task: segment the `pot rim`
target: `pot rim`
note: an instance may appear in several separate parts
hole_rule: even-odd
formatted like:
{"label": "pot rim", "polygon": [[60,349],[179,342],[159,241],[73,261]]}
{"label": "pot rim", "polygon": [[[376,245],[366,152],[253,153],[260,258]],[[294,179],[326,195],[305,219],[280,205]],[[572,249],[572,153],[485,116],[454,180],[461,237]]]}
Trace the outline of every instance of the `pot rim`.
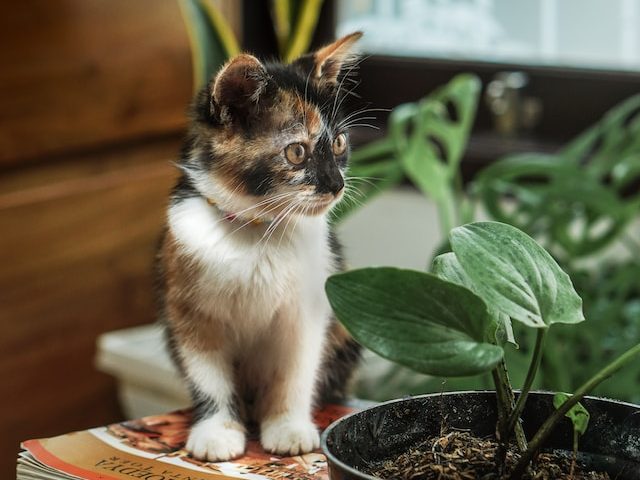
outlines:
{"label": "pot rim", "polygon": [[[321,436],[321,448],[323,453],[327,459],[327,463],[333,463],[349,473],[353,475],[358,475],[362,478],[368,480],[381,480],[377,477],[372,476],[354,468],[338,459],[329,449],[327,442],[328,437],[332,430],[345,421],[365,411],[388,406],[393,404],[411,400],[444,396],[454,396],[495,393],[495,390],[467,390],[463,391],[458,391],[434,393],[411,396],[407,396],[386,401],[377,404],[349,414],[342,417],[331,424],[324,430]],[[622,405],[640,409],[640,405],[604,397],[586,396],[582,399],[591,400],[604,401],[610,403]],[[556,392],[541,390],[531,390],[529,394],[555,395]],[[519,393],[519,390],[514,390],[514,393]]]}

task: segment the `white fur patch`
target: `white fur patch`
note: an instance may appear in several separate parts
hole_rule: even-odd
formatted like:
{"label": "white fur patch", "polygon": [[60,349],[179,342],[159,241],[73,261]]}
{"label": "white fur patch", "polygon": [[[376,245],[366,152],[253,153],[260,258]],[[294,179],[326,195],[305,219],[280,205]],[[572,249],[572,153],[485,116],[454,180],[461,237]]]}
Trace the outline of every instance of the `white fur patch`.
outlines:
{"label": "white fur patch", "polygon": [[324,294],[324,283],[332,269],[326,222],[325,217],[299,217],[284,221],[268,239],[260,240],[269,225],[242,227],[241,221],[231,222],[221,219],[216,209],[207,204],[203,198],[193,198],[182,201],[169,209],[169,225],[172,233],[183,251],[205,267],[205,273],[198,282],[202,308],[214,315],[217,319],[228,322],[237,330],[241,337],[266,327],[283,304],[293,302],[300,304],[300,310],[304,312],[314,311],[329,318],[330,309]]}
{"label": "white fur patch", "polygon": [[224,353],[220,351],[216,351],[204,353],[189,350],[181,346],[179,350],[187,374],[194,384],[198,386],[199,391],[215,402],[220,411],[226,412],[230,410],[229,405],[233,397],[233,380],[230,362],[224,358]]}
{"label": "white fur patch", "polygon": [[193,426],[190,432],[186,447],[196,458],[211,461],[224,461],[241,456],[245,452],[246,436],[243,427],[238,423],[219,415],[215,415],[212,417],[202,421]]}
{"label": "white fur patch", "polygon": [[262,445],[266,450],[277,454],[284,455],[293,456],[310,452],[319,447],[319,436],[316,426],[307,418],[284,415],[264,423],[261,429],[261,441]]}

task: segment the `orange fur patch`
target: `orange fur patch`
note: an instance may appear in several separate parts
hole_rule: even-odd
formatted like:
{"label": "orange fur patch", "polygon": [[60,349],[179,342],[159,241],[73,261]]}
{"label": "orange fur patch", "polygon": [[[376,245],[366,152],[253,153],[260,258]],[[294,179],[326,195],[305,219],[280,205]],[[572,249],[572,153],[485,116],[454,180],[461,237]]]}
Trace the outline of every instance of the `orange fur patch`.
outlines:
{"label": "orange fur patch", "polygon": [[193,292],[195,281],[201,270],[183,254],[179,252],[177,243],[169,231],[161,246],[161,259],[165,273],[166,283],[166,293],[165,300],[167,321],[178,344],[197,351],[206,352],[220,349],[224,343],[224,327],[222,323],[202,312],[199,308]]}

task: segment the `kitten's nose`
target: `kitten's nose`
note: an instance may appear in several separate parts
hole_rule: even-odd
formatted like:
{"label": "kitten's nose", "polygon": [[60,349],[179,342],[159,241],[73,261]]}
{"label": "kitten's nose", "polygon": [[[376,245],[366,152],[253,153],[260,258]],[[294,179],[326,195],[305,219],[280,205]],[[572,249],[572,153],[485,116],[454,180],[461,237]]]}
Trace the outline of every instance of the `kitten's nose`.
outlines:
{"label": "kitten's nose", "polygon": [[317,174],[317,179],[318,181],[316,189],[317,193],[331,193],[334,195],[338,195],[340,191],[344,188],[344,180],[342,175],[336,165],[332,161],[331,163],[327,162],[323,167],[318,169]]}
{"label": "kitten's nose", "polygon": [[344,187],[344,182],[343,178],[340,174],[330,186],[331,193],[335,195],[337,195],[341,192]]}
{"label": "kitten's nose", "polygon": [[323,194],[330,193],[336,196],[341,192],[344,187],[344,181],[341,175],[339,174],[336,176],[326,177],[320,180],[319,184],[316,187],[316,193]]}

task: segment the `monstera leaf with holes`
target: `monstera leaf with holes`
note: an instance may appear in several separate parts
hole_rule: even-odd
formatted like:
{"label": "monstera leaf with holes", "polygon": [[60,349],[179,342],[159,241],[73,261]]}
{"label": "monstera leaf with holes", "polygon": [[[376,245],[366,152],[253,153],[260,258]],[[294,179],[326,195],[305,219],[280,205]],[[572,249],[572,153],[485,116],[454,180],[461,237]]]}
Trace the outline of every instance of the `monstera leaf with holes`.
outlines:
{"label": "monstera leaf with holes", "polygon": [[588,255],[600,250],[618,239],[640,208],[640,195],[632,190],[640,179],[640,96],[634,96],[612,110],[600,121],[578,137],[556,155],[526,154],[511,156],[497,162],[483,171],[476,180],[475,189],[491,216],[500,221],[512,224],[543,240],[558,255],[571,259]]}
{"label": "monstera leaf with holes", "polygon": [[466,146],[466,141],[475,116],[477,100],[481,85],[476,76],[464,74],[456,77],[447,84],[416,104],[399,106],[392,114],[390,124],[390,134],[398,152],[407,175],[423,192],[438,201],[444,198],[446,187],[458,174],[460,162]]}
{"label": "monstera leaf with holes", "polygon": [[354,151],[349,172],[353,190],[353,202],[343,202],[334,212],[334,221],[339,222],[361,205],[383,191],[408,178],[424,193],[435,201],[439,207],[440,215],[446,217],[443,227],[446,232],[458,223],[463,223],[471,220],[471,206],[459,190],[459,167],[475,116],[481,84],[476,75],[462,74],[454,77],[451,81],[418,102],[399,105],[390,115],[386,136]]}

